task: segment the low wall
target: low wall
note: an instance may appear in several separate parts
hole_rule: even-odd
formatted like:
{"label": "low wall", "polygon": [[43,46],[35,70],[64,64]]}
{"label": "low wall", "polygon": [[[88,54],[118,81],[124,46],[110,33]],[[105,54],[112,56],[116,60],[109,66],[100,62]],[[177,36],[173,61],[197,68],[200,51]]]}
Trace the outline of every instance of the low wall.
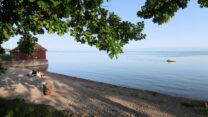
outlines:
{"label": "low wall", "polygon": [[21,67],[33,66],[37,66],[48,65],[48,60],[42,59],[37,59],[39,60],[35,59],[31,59],[33,60],[24,60],[10,61],[0,61],[1,64],[5,66]]}

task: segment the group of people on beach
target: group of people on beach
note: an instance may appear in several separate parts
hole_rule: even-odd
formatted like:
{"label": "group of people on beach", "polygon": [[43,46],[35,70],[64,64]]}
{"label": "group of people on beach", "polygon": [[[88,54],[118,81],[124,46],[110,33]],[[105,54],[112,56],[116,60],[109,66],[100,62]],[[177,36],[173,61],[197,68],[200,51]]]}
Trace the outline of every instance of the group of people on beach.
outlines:
{"label": "group of people on beach", "polygon": [[36,76],[40,78],[43,78],[44,77],[44,73],[40,72],[39,68],[37,71],[33,69],[32,71],[32,75]]}

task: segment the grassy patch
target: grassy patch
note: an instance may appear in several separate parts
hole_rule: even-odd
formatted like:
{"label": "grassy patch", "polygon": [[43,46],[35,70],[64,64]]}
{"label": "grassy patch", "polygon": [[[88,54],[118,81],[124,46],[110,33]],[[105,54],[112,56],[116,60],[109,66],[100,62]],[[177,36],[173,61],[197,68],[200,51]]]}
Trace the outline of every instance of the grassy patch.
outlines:
{"label": "grassy patch", "polygon": [[7,61],[18,60],[18,57],[12,55],[2,54],[0,56],[0,61]]}
{"label": "grassy patch", "polygon": [[208,116],[208,109],[206,107],[206,103],[203,102],[199,103],[191,103],[181,102],[181,106],[182,105],[186,107],[191,108],[197,113],[205,116]]}
{"label": "grassy patch", "polygon": [[59,111],[49,106],[37,104],[24,103],[26,102],[23,100],[15,99],[11,100],[0,98],[0,117],[69,117],[74,116],[65,113],[61,111]]}

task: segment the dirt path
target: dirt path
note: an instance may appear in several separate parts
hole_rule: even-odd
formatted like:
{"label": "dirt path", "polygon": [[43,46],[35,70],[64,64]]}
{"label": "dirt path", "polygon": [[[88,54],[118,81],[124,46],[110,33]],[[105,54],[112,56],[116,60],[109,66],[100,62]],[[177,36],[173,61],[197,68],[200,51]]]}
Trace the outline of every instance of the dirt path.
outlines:
{"label": "dirt path", "polygon": [[[201,117],[206,116],[207,113],[203,102],[196,101],[187,99],[174,97],[146,91],[132,89],[115,86],[86,80],[80,79],[58,74],[52,73],[45,73],[45,78],[30,78],[25,75],[31,71],[26,69],[14,68],[9,68],[6,73],[0,76],[0,96],[25,99],[26,101],[50,105],[60,110],[65,110],[71,113],[82,113],[88,116],[97,116],[106,117],[111,116],[122,117],[126,117],[130,116],[135,117]],[[44,96],[42,92],[42,84],[48,80],[52,81],[54,86],[54,92],[49,96]]]}

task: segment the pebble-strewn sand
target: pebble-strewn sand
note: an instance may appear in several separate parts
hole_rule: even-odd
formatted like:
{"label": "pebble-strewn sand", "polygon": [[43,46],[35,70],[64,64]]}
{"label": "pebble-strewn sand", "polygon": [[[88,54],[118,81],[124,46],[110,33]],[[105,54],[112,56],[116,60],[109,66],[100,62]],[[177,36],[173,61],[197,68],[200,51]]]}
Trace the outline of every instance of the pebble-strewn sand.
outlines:
{"label": "pebble-strewn sand", "polygon": [[[15,68],[9,68],[6,73],[0,76],[0,96],[12,98],[20,98],[30,102],[39,103],[43,104],[50,105],[60,110],[65,110],[71,113],[82,113],[89,116],[101,116],[106,117],[110,116],[121,117],[126,117],[130,116],[135,117],[196,117],[207,116],[202,114],[205,110],[204,103],[187,99],[174,97],[160,94],[152,92],[120,87],[86,80],[80,79],[58,74],[52,73],[45,73],[45,78],[30,78],[25,75],[31,71],[27,69]],[[49,96],[44,96],[42,92],[42,86],[47,80],[52,81],[54,86],[53,93]]]}

